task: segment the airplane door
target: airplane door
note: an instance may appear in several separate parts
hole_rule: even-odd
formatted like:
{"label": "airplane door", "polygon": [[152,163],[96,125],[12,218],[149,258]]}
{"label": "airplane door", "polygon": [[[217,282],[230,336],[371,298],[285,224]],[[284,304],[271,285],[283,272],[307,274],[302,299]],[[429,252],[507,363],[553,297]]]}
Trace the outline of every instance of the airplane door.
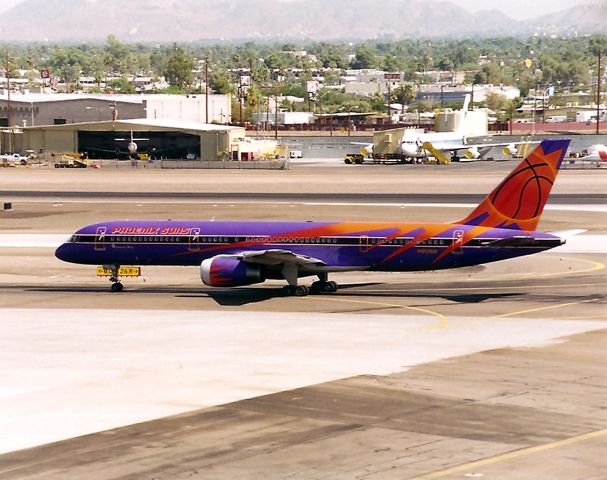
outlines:
{"label": "airplane door", "polygon": [[105,251],[106,249],[105,236],[107,231],[107,227],[98,227],[96,231],[94,246],[94,250],[97,251]]}
{"label": "airplane door", "polygon": [[192,228],[190,232],[190,234],[188,248],[189,251],[193,251],[198,249],[198,245],[200,241],[200,228]]}
{"label": "airplane door", "polygon": [[453,240],[454,248],[452,253],[455,254],[462,254],[463,252],[463,241],[464,233],[466,233],[462,230],[456,230],[453,234]]}
{"label": "airplane door", "polygon": [[365,235],[364,235],[360,237],[359,242],[359,251],[362,253],[366,253],[370,250],[370,246],[369,237]]}

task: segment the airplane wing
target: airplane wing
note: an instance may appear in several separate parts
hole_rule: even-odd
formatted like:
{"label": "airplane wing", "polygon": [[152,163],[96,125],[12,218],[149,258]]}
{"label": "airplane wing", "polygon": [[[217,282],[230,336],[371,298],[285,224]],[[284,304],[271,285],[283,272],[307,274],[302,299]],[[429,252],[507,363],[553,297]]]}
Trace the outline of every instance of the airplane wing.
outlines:
{"label": "airplane wing", "polygon": [[504,155],[516,154],[516,145],[538,143],[539,141],[498,142],[494,143],[473,143],[467,144],[457,141],[438,141],[436,142],[424,142],[422,148],[439,159],[442,163],[450,163],[442,153],[446,152],[450,152],[454,154],[461,151],[465,151],[466,158],[471,159],[476,159],[481,158],[489,152],[492,148],[499,147],[504,147]]}
{"label": "airplane wing", "polygon": [[503,147],[512,145],[531,144],[539,144],[541,141],[520,141],[516,142],[511,142],[489,143],[463,144],[463,142],[455,143],[447,143],[445,142],[437,143],[437,148],[444,150],[455,151],[468,149],[472,147],[482,148],[489,147],[487,148]]}
{"label": "airplane wing", "polygon": [[271,266],[276,266],[284,264],[291,264],[300,267],[317,267],[327,265],[322,261],[308,256],[296,254],[287,250],[272,249],[270,250],[244,252],[238,255],[245,262],[255,264],[259,264]]}

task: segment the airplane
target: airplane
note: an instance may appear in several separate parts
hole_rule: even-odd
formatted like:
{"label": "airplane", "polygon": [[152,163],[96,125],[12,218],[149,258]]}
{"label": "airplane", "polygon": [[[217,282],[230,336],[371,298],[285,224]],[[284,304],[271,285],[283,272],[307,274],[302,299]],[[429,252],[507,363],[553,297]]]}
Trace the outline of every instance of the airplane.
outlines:
{"label": "airplane", "polygon": [[[418,129],[406,129],[400,139],[399,144],[393,154],[398,155],[403,159],[414,160],[426,158],[430,155],[439,155],[444,164],[450,162],[442,155],[449,153],[452,161],[459,161],[462,157],[471,160],[483,158],[492,148],[502,147],[502,153],[506,156],[514,156],[518,153],[517,145],[529,142],[513,142],[469,143],[465,134],[466,116],[471,96],[466,94],[462,111],[465,117],[460,121],[457,130],[448,132],[438,132],[418,133]],[[362,145],[361,154],[365,157],[373,156],[375,148],[374,143],[365,143],[351,142],[355,144]]]}
{"label": "airplane", "polygon": [[[101,265],[110,272],[111,290],[117,292],[124,288],[119,278],[120,266],[148,265],[198,266],[203,284],[213,287],[236,287],[261,283],[268,279],[280,279],[288,281],[283,291],[286,295],[305,296],[311,293],[332,293],[338,290],[338,283],[328,280],[329,273],[356,271],[411,271],[434,270],[472,266],[540,252],[565,244],[565,239],[556,234],[536,232],[536,228],[568,146],[571,140],[544,140],[464,219],[452,223],[359,222],[319,221],[309,222],[217,221],[108,221],[85,226],[74,233],[68,241],[57,248],[55,254],[58,259],[77,264]],[[301,277],[319,277],[310,287],[299,283]]]}
{"label": "airplane", "polygon": [[607,146],[600,144],[596,144],[590,146],[579,159],[584,160],[589,160],[594,161],[607,162]]}
{"label": "airplane", "polygon": [[[132,129],[130,132],[130,140],[126,138],[115,138],[114,140],[117,142],[123,142],[129,140],[127,146],[127,150],[130,157],[136,154],[138,150],[138,145],[135,141],[149,141],[149,138],[135,138]],[[117,149],[118,153],[121,149]]]}

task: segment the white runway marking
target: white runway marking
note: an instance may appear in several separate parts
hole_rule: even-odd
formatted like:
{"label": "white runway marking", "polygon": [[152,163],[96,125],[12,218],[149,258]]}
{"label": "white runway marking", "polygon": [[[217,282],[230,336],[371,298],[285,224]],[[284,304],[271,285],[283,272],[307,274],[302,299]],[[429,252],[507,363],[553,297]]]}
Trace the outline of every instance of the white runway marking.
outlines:
{"label": "white runway marking", "polygon": [[362,374],[387,374],[428,362],[501,347],[541,345],[563,336],[604,328],[607,322],[510,319],[479,319],[472,323],[466,318],[451,317],[447,329],[431,329],[437,320],[430,316],[283,313],[279,312],[247,312],[43,309],[1,309],[0,313],[2,332],[0,339],[0,452],[6,452],[205,407]]}

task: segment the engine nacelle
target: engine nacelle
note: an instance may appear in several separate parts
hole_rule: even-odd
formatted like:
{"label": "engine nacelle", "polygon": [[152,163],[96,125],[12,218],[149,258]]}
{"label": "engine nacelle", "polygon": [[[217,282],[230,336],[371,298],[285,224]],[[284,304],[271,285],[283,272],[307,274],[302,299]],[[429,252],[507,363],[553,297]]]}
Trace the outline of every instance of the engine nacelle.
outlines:
{"label": "engine nacelle", "polygon": [[503,148],[502,153],[506,156],[512,156],[516,155],[517,151],[518,151],[515,144],[510,144]]}
{"label": "engine nacelle", "polygon": [[480,153],[477,147],[471,147],[466,151],[465,155],[467,159],[476,159],[480,157]]}
{"label": "engine nacelle", "polygon": [[265,278],[262,266],[248,264],[237,257],[230,255],[219,255],[202,261],[200,269],[201,273],[201,278],[204,284],[215,287],[233,287],[249,285],[264,282]]}

